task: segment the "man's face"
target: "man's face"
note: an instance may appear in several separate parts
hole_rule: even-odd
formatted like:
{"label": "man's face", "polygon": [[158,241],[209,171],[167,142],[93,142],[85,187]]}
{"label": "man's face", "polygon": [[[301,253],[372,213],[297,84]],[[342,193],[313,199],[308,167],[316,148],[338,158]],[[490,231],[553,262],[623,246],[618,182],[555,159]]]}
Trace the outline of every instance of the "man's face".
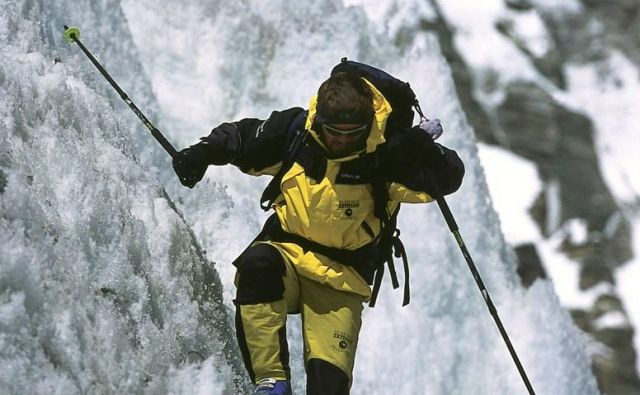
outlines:
{"label": "man's face", "polygon": [[322,132],[324,140],[328,148],[332,155],[337,156],[345,155],[355,151],[360,146],[368,128],[368,125],[364,124],[356,124],[346,123],[344,124],[324,124],[322,127]]}

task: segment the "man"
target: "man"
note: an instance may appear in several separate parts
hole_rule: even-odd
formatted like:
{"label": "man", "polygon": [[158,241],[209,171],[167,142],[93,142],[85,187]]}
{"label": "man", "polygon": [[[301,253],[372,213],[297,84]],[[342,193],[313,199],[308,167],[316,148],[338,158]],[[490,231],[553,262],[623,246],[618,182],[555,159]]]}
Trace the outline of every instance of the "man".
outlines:
{"label": "man", "polygon": [[[430,135],[418,127],[385,132],[386,122],[392,110],[390,104],[372,83],[354,74],[341,72],[334,75],[320,86],[317,97],[312,98],[308,112],[298,107],[274,113],[266,120],[246,119],[220,125],[199,143],[181,151],[174,161],[174,168],[184,186],[192,187],[203,177],[208,165],[233,164],[246,173],[254,175],[267,174],[281,177],[271,208],[275,211],[258,237],[233,263],[237,267],[236,330],[246,368],[256,387],[256,394],[291,394],[287,343],[285,327],[287,314],[300,313],[302,317],[305,367],[307,374],[307,394],[349,394],[363,304],[370,299],[373,270],[370,252],[377,247],[384,223],[375,215],[374,180],[382,179],[387,198],[385,207],[389,213],[395,212],[401,202],[418,203],[432,201],[433,188],[427,175],[432,174],[443,194],[453,193],[460,186],[464,171],[463,165],[455,152],[435,143]],[[289,168],[284,168],[283,163],[296,131],[303,131],[304,137]]]}

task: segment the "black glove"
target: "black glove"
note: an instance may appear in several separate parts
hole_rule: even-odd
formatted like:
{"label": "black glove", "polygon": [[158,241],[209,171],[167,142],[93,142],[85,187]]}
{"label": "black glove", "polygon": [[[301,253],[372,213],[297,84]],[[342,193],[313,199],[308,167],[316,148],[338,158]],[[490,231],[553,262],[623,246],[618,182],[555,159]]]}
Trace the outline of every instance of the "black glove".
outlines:
{"label": "black glove", "polygon": [[441,146],[433,141],[431,136],[427,134],[428,138],[425,140],[427,141],[424,147],[423,158],[425,164],[430,168],[436,170],[443,167],[447,164],[445,153]]}
{"label": "black glove", "polygon": [[414,160],[417,165],[421,167],[426,166],[434,170],[446,165],[446,159],[445,154],[442,148],[439,144],[435,143],[431,135],[418,126],[415,126],[406,131],[409,142],[406,146],[408,150],[407,155]]}
{"label": "black glove", "polygon": [[204,175],[209,164],[205,159],[203,153],[196,148],[191,147],[179,151],[173,159],[172,163],[174,170],[180,181],[185,186],[191,188],[204,177]]}

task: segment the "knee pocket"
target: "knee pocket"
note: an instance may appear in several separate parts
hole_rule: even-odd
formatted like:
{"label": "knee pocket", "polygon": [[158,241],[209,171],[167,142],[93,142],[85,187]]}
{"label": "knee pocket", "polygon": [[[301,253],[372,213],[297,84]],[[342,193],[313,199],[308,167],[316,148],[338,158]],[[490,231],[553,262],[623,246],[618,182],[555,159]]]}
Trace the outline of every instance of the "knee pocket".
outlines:
{"label": "knee pocket", "polygon": [[234,265],[237,267],[238,273],[237,293],[235,302],[239,304],[247,304],[266,303],[282,299],[284,294],[284,286],[283,277],[285,274],[285,265],[282,255],[273,247],[267,244],[260,244],[251,247],[244,252],[234,261]]}
{"label": "knee pocket", "polygon": [[306,367],[307,375],[307,394],[316,395],[348,395],[350,387],[349,379],[344,371],[338,367],[324,360],[314,358],[309,360]]}

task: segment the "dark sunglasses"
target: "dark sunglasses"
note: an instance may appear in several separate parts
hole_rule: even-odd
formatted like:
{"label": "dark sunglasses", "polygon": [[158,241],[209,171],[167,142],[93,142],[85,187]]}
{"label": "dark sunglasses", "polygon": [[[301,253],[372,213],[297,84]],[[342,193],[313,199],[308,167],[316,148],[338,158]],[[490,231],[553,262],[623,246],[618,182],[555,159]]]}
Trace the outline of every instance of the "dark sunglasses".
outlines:
{"label": "dark sunglasses", "polygon": [[349,129],[340,129],[323,123],[322,126],[323,130],[329,134],[336,137],[346,136],[349,137],[354,138],[358,137],[368,129],[368,125],[359,126],[355,128]]}

